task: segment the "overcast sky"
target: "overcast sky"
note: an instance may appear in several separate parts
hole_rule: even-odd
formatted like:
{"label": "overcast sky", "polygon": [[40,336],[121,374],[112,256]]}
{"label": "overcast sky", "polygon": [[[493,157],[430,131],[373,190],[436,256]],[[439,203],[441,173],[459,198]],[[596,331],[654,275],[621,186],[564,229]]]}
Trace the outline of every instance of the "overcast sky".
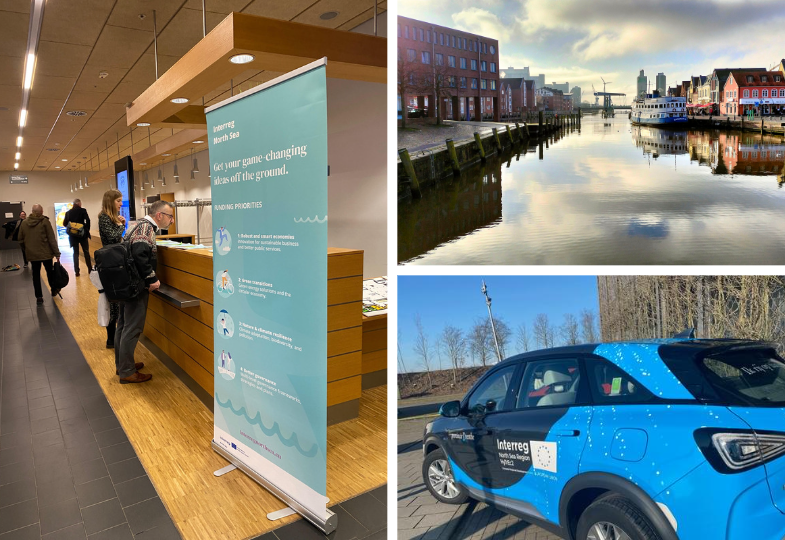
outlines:
{"label": "overcast sky", "polygon": [[500,68],[530,66],[532,75],[544,73],[546,84],[568,82],[582,87],[584,93],[602,89],[601,77],[610,82],[607,91],[627,93],[629,102],[636,89],[636,77],[642,68],[652,84],[658,71],[666,74],[668,87],[693,75],[708,75],[715,67],[774,67],[785,55],[781,30],[785,25],[785,1],[779,0],[568,0],[399,0],[399,14],[405,16],[498,39],[500,43]]}

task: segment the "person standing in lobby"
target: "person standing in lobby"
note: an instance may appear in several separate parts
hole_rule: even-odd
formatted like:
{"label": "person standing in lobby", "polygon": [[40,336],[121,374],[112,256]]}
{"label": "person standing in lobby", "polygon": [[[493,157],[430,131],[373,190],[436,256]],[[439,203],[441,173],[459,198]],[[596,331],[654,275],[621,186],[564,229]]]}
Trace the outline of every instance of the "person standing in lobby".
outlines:
{"label": "person standing in lobby", "polygon": [[[57,243],[56,235],[48,217],[43,215],[43,207],[36,203],[32,208],[32,213],[22,223],[19,230],[18,239],[28,259],[32,263],[33,283],[37,304],[43,304],[43,297],[40,279],[41,265],[45,268],[48,283],[51,288],[53,264],[52,259],[60,260],[60,253]],[[58,293],[60,289],[51,289],[52,296]]]}
{"label": "person standing in lobby", "polygon": [[158,230],[168,228],[174,221],[172,202],[158,200],[151,205],[148,215],[129,230],[125,238],[133,258],[136,276],[131,271],[131,277],[140,280],[137,287],[139,295],[122,303],[116,327],[115,340],[115,357],[120,384],[148,382],[153,375],[138,372],[144,364],[135,362],[134,355],[136,345],[143,330],[146,317],[149,294],[158,289],[160,284],[155,271],[157,262],[156,245],[156,234]]}
{"label": "person standing in lobby", "polygon": [[[65,213],[63,225],[68,232],[69,242],[73,250],[73,256],[74,272],[76,277],[80,277],[79,252],[79,247],[81,246],[88,272],[92,272],[92,266],[91,257],[89,252],[90,226],[90,219],[86,210],[82,208],[80,199],[75,199],[72,208]],[[79,224],[76,226],[69,226],[69,224]]]}
{"label": "person standing in lobby", "polygon": [[[99,232],[101,241],[103,246],[120,243],[123,239],[123,234],[126,224],[125,217],[120,214],[120,210],[122,206],[122,195],[120,191],[114,189],[110,189],[103,194],[102,209],[98,216]],[[107,332],[106,348],[114,348],[116,325],[119,315],[121,304],[114,302],[110,302],[110,319],[106,328]]]}
{"label": "person standing in lobby", "polygon": [[[19,220],[11,221],[2,226],[6,229],[6,240],[10,237],[12,241],[18,242],[18,235],[22,222],[27,218],[26,212],[22,211],[19,214]],[[23,256],[24,268],[28,268],[28,260],[24,249],[24,245],[20,243],[19,245]]]}

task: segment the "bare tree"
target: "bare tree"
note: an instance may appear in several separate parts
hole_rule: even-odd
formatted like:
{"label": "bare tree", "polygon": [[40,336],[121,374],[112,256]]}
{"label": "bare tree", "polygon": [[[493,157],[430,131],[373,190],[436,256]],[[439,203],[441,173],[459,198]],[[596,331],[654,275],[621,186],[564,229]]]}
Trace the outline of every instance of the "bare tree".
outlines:
{"label": "bare tree", "polygon": [[560,329],[564,341],[566,345],[575,345],[579,343],[579,330],[577,318],[572,314],[569,313],[564,315],[564,321]]}
{"label": "bare tree", "polygon": [[580,315],[581,321],[581,328],[582,338],[584,343],[595,343],[600,340],[597,334],[595,315],[594,311],[586,309],[582,310]]}
{"label": "bare tree", "polygon": [[533,334],[538,345],[542,348],[549,348],[554,346],[554,332],[547,315],[543,313],[539,313],[535,318],[533,325]]}
{"label": "bare tree", "polygon": [[528,352],[530,349],[530,340],[528,332],[525,323],[521,323],[518,328],[517,338],[518,352]]}
{"label": "bare tree", "polygon": [[437,125],[441,125],[442,121],[442,109],[441,97],[452,97],[452,89],[457,87],[458,82],[456,76],[449,74],[453,71],[446,66],[443,55],[439,61],[438,57],[432,58],[432,73],[427,75],[422,78],[423,82],[422,91],[433,95],[436,103],[429,105],[432,107],[437,120]]}
{"label": "bare tree", "polygon": [[478,319],[471,329],[468,338],[469,349],[474,359],[479,361],[482,366],[487,366],[492,354],[489,348],[489,340],[493,338],[490,333],[490,328],[487,319]]}
{"label": "bare tree", "polygon": [[[499,351],[501,356],[500,361],[507,357],[506,351],[512,335],[512,331],[507,323],[500,317],[497,316],[493,318],[496,331],[496,336],[498,341]],[[491,341],[491,343],[495,352],[495,347]],[[491,340],[493,340],[493,336],[491,335]]]}
{"label": "bare tree", "polygon": [[401,333],[399,328],[398,333],[398,338],[397,342],[398,344],[397,348],[398,352],[399,372],[400,376],[399,393],[399,397],[401,393],[400,388],[401,384],[406,384],[407,372],[403,357],[402,350],[400,345],[401,341]]}
{"label": "bare tree", "polygon": [[463,364],[466,352],[466,342],[460,329],[451,325],[447,325],[442,332],[441,340],[451,361],[453,374],[453,386],[457,386],[457,371]]}
{"label": "bare tree", "polygon": [[421,67],[416,61],[416,51],[414,57],[410,57],[410,53],[399,48],[398,51],[398,94],[401,99],[402,128],[406,128],[407,114],[408,105],[406,99],[412,92],[416,92],[421,88],[422,84],[423,75]]}
{"label": "bare tree", "polygon": [[415,324],[417,332],[414,345],[414,351],[420,358],[427,374],[429,383],[429,388],[433,388],[431,373],[431,359],[430,354],[431,352],[429,342],[421,321],[420,314],[415,314]]}

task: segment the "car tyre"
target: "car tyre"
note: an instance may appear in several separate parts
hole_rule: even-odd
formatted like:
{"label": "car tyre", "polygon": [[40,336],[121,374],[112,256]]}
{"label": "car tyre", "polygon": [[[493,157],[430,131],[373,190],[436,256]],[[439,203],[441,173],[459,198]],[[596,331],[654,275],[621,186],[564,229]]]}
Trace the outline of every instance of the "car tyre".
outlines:
{"label": "car tyre", "polygon": [[422,473],[425,484],[429,491],[438,501],[449,504],[463,504],[468,498],[468,491],[462,486],[455,482],[451,467],[447,458],[443,450],[438,449],[429,453],[424,460],[422,468]]}
{"label": "car tyre", "polygon": [[578,519],[576,540],[601,540],[605,539],[620,540],[661,540],[661,537],[640,509],[630,500],[620,496],[610,496],[598,500],[591,504]]}

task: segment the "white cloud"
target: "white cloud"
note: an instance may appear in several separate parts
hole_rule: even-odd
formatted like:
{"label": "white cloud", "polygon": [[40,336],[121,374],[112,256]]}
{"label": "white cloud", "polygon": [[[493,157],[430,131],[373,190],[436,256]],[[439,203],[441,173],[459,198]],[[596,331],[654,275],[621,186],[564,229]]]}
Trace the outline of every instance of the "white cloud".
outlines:
{"label": "white cloud", "polygon": [[497,15],[487,10],[474,7],[472,7],[453,14],[452,17],[456,29],[499,40],[501,42],[505,42],[510,40],[512,36],[511,29],[503,24]]}

